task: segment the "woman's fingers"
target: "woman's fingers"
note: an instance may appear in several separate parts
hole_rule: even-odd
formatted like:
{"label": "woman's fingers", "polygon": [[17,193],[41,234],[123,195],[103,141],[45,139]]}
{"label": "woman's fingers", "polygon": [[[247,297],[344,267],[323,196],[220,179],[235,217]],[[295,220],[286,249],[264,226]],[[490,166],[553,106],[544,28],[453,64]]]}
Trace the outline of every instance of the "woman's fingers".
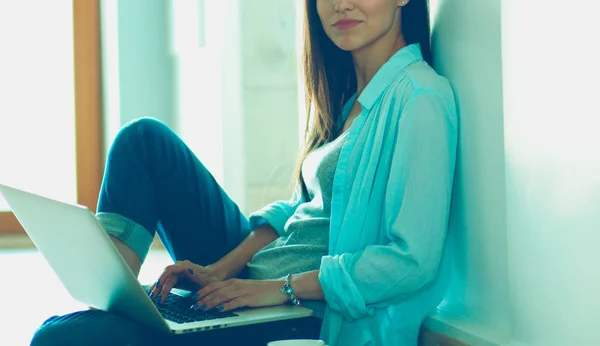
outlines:
{"label": "woman's fingers", "polygon": [[189,266],[182,271],[182,274],[189,280],[198,285],[202,286],[205,282],[203,279],[206,274],[206,271],[204,267],[197,265],[193,265],[195,266]]}
{"label": "woman's fingers", "polygon": [[247,306],[248,304],[246,301],[245,297],[238,297],[222,305],[224,307],[221,311],[225,312],[228,311]]}
{"label": "woman's fingers", "polygon": [[171,290],[177,282],[177,278],[176,276],[172,276],[168,278],[167,277],[166,281],[162,287],[162,289],[159,293],[158,297],[157,298],[157,303],[162,304],[167,298]]}
{"label": "woman's fingers", "polygon": [[197,293],[200,298],[209,296],[211,293],[224,287],[234,284],[234,282],[238,279],[229,279],[231,280],[221,281],[216,281],[211,283],[207,285],[203,288],[198,291]]}
{"label": "woman's fingers", "polygon": [[149,297],[152,299],[156,299],[157,296],[160,291],[159,286],[161,282],[161,280],[159,279],[153,284],[150,290]]}
{"label": "woman's fingers", "polygon": [[220,311],[223,309],[222,304],[229,302],[240,297],[241,293],[235,286],[236,279],[220,282],[215,282],[208,285],[208,286],[197,292],[197,303],[192,306],[193,309],[209,310],[215,308]]}
{"label": "woman's fingers", "polygon": [[220,291],[224,291],[218,296],[215,296],[199,301],[191,306],[191,309],[194,310],[209,311],[207,310],[215,309],[219,311],[223,311],[223,304],[228,302],[236,298],[234,293],[230,291],[226,288]]}
{"label": "woman's fingers", "polygon": [[156,283],[152,286],[150,296],[153,299],[158,299],[160,295],[159,303],[163,303],[169,293],[178,282],[180,278],[187,278],[195,283],[200,284],[202,280],[202,275],[205,271],[205,268],[186,260],[187,261],[179,261],[166,267]]}
{"label": "woman's fingers", "polygon": [[171,273],[172,271],[168,266],[153,286],[150,296],[153,299],[157,299],[162,290],[164,285],[167,281],[172,275]]}
{"label": "woman's fingers", "polygon": [[163,291],[164,285],[169,281],[174,281],[171,285],[175,285],[177,281],[177,277],[178,277],[181,270],[181,261],[174,264],[167,266],[157,281],[153,286],[150,297],[153,299],[157,299],[159,294]]}

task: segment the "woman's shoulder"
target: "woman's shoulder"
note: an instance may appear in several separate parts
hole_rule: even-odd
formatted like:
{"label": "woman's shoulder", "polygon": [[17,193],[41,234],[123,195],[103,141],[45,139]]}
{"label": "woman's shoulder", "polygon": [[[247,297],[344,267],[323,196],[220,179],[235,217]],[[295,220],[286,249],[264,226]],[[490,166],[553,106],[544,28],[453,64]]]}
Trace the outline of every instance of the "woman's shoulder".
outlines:
{"label": "woman's shoulder", "polygon": [[424,92],[433,94],[442,98],[453,108],[455,108],[455,95],[450,81],[436,72],[429,64],[421,60],[405,68],[401,76],[393,86],[392,91],[393,96],[401,99],[403,104],[415,96]]}

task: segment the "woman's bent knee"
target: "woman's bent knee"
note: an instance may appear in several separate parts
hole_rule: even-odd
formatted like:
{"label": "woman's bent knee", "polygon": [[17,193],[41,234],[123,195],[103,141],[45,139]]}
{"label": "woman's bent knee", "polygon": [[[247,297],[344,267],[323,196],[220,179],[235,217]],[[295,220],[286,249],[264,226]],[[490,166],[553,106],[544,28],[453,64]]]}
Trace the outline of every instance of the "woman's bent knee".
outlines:
{"label": "woman's bent knee", "polygon": [[167,125],[160,121],[156,119],[152,118],[138,118],[140,119],[133,120],[124,125],[119,132],[116,139],[123,138],[130,140],[132,139],[143,138],[161,136],[172,133],[172,131]]}
{"label": "woman's bent knee", "polygon": [[120,158],[123,153],[136,153],[139,155],[145,155],[149,152],[154,151],[159,143],[163,143],[166,138],[170,138],[176,135],[169,127],[160,121],[152,118],[139,118],[128,123],[121,128],[111,145],[109,157],[116,155]]}

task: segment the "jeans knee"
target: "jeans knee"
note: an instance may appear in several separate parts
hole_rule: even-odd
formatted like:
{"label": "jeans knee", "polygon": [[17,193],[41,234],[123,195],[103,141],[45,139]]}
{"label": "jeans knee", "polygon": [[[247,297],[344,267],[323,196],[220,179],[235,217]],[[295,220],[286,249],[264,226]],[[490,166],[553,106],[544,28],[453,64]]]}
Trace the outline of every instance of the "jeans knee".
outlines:
{"label": "jeans knee", "polygon": [[171,131],[166,124],[156,119],[152,118],[140,118],[131,121],[124,125],[120,130],[117,136],[117,139],[121,138],[125,139],[129,141],[134,140],[143,139],[149,136],[161,136]]}
{"label": "jeans knee", "polygon": [[169,127],[159,120],[152,118],[139,118],[126,124],[120,129],[111,146],[111,152],[118,151],[125,146],[128,147],[133,147],[134,151],[139,152],[142,147],[144,152],[147,147],[157,142],[157,139],[161,139],[166,137],[172,132]]}

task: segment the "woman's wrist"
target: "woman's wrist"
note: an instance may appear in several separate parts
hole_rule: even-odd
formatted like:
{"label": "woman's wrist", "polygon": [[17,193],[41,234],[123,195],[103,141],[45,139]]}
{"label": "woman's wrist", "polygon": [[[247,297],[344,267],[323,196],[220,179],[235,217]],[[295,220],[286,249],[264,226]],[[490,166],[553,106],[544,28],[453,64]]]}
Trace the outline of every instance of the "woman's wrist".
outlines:
{"label": "woman's wrist", "polygon": [[237,247],[212,266],[221,281],[237,277],[243,270],[247,264],[259,250],[276,239],[278,234],[267,223],[255,230]]}
{"label": "woman's wrist", "polygon": [[292,304],[298,306],[302,305],[291,284],[291,279],[292,275],[288,273],[288,275],[284,277],[281,281],[281,283],[280,292],[285,295],[286,295],[287,301],[288,301]]}
{"label": "woman's wrist", "polygon": [[318,277],[319,273],[319,270],[315,270],[313,271],[296,274],[291,276],[291,285],[294,290],[294,294],[301,300],[324,300],[324,296],[320,282]]}
{"label": "woman's wrist", "polygon": [[210,267],[218,281],[223,281],[231,279],[238,276],[242,271],[247,264],[242,261],[236,260],[233,258],[225,256],[217,262],[206,267]]}

